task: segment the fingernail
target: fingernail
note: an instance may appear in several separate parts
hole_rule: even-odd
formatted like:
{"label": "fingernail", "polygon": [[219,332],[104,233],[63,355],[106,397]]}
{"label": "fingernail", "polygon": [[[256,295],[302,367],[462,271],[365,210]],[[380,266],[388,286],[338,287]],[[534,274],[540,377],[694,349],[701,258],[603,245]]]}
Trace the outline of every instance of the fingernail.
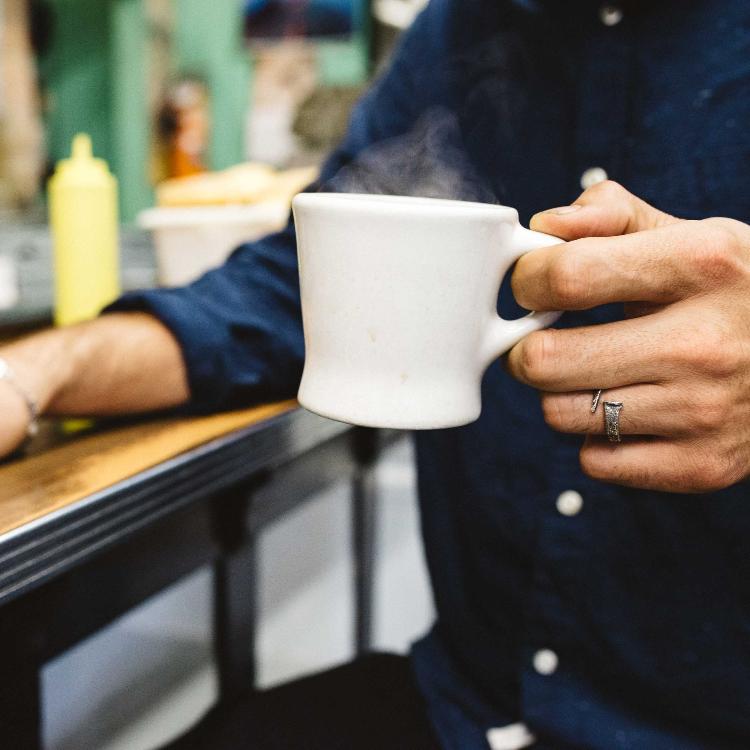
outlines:
{"label": "fingernail", "polygon": [[565,206],[549,209],[543,212],[544,214],[563,215],[569,214],[579,210],[583,207],[579,204],[574,204]]}

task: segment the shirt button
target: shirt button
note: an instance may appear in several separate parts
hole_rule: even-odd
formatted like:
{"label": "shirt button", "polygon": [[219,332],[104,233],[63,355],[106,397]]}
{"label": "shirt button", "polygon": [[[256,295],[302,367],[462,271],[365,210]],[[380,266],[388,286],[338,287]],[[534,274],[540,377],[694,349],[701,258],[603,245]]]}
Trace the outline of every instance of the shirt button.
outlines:
{"label": "shirt button", "polygon": [[579,492],[572,490],[567,490],[559,495],[556,502],[557,510],[563,515],[571,517],[577,515],[582,510],[583,504],[583,498]]}
{"label": "shirt button", "polygon": [[593,167],[584,171],[580,180],[581,187],[586,190],[608,179],[608,174],[602,167]]}
{"label": "shirt button", "polygon": [[559,660],[557,655],[554,651],[547,649],[543,649],[535,652],[533,659],[533,665],[536,672],[541,675],[545,676],[549,676],[555,673],[559,664]]}
{"label": "shirt button", "polygon": [[599,11],[599,18],[604,25],[610,27],[617,25],[622,21],[624,15],[621,7],[615,4],[604,4]]}

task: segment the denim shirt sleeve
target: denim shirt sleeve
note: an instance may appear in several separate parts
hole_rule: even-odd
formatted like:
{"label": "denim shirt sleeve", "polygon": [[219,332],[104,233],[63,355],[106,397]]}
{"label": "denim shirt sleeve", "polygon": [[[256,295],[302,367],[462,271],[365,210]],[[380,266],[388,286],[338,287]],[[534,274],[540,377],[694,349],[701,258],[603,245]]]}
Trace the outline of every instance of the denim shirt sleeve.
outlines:
{"label": "denim shirt sleeve", "polygon": [[[295,234],[291,220],[285,231],[239,247],[222,267],[209,272],[187,287],[127,293],[104,311],[143,311],[152,314],[169,328],[179,343],[187,369],[192,410],[209,411],[292,396],[297,390],[304,358]],[[308,188],[315,191],[372,144],[403,134],[433,99],[438,82],[425,68],[446,51],[444,37],[449,27],[447,0],[434,0],[406,33],[388,70],[380,77],[354,109],[346,139],[324,164],[320,182]]]}

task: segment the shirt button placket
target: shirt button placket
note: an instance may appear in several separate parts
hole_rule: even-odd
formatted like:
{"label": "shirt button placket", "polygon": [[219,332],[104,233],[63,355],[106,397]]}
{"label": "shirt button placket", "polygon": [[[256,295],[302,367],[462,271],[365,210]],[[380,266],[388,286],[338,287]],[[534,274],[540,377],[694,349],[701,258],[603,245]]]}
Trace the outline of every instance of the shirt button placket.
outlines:
{"label": "shirt button placket", "polygon": [[629,113],[631,109],[629,84],[632,73],[632,46],[634,42],[635,27],[626,23],[622,3],[616,1],[600,4],[585,24],[586,42],[589,53],[577,71],[575,84],[578,94],[576,110],[575,161],[577,168],[571,175],[571,188],[574,188],[574,179],[584,191],[608,179],[627,180]]}

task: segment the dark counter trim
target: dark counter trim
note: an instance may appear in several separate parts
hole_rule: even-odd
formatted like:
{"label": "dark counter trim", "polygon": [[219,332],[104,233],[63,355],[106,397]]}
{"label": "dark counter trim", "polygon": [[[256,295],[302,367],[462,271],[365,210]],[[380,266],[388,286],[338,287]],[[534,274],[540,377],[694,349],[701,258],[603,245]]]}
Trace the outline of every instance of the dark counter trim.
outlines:
{"label": "dark counter trim", "polygon": [[160,519],[193,502],[255,478],[260,481],[264,475],[318,446],[354,430],[350,426],[324,419],[300,408],[211,441],[43,518],[0,536],[0,605],[28,592]]}

